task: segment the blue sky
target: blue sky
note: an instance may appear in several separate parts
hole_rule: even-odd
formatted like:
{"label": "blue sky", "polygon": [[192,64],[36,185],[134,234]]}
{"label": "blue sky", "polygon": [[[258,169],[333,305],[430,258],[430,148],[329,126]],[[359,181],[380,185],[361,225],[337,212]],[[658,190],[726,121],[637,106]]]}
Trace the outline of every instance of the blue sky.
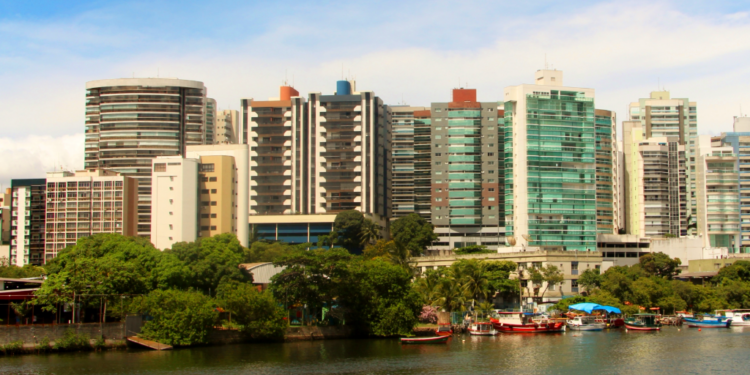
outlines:
{"label": "blue sky", "polygon": [[55,166],[81,168],[83,153],[84,83],[89,80],[124,77],[176,77],[203,81],[220,108],[238,108],[240,98],[264,98],[278,96],[278,86],[287,77],[301,93],[316,92],[331,93],[342,72],[356,79],[358,89],[373,90],[391,105],[403,101],[416,106],[449,99],[450,89],[459,85],[477,88],[480,101],[503,100],[503,87],[531,82],[534,71],[544,66],[545,54],[550,65],[565,72],[565,85],[595,88],[597,108],[615,110],[622,121],[627,104],[662,86],[676,96],[698,101],[699,133],[715,133],[731,130],[732,116],[738,115],[740,106],[750,113],[750,18],[748,2],[714,1],[539,1],[535,2],[503,1],[260,2],[244,1],[0,1],[0,185],[12,178],[38,177]]}

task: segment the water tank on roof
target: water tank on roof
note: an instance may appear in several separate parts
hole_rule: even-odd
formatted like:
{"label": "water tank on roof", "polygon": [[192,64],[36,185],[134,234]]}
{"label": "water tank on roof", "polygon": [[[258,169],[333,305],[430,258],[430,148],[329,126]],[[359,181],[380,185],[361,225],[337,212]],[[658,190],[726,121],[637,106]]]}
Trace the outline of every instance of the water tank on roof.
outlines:
{"label": "water tank on roof", "polygon": [[341,80],[337,81],[337,86],[336,95],[351,95],[351,83],[348,81],[344,80]]}

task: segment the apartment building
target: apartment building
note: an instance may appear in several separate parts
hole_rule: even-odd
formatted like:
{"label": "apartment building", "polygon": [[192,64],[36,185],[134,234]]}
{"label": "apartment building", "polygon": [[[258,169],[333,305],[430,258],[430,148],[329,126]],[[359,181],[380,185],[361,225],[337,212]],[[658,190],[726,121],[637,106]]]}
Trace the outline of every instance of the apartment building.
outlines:
{"label": "apartment building", "polygon": [[199,160],[198,182],[200,207],[199,229],[198,237],[208,237],[224,233],[234,233],[243,246],[248,246],[249,233],[248,221],[249,199],[249,156],[248,145],[229,145],[195,146],[187,146],[187,157]]}
{"label": "apartment building", "polygon": [[27,264],[40,265],[44,263],[45,244],[46,184],[46,179],[13,179],[11,183],[11,234],[9,263],[21,267]]}
{"label": "apartment building", "polygon": [[215,138],[215,144],[238,144],[240,131],[239,112],[235,110],[222,110],[218,111],[217,110],[214,134]]}
{"label": "apartment building", "polygon": [[[696,184],[697,209],[697,232],[702,235],[704,247],[726,247],[730,253],[739,253],[742,245],[740,224],[741,222],[739,165],[740,161],[732,146],[723,144],[722,137],[713,137],[710,142],[701,142],[697,164]],[[710,136],[699,136],[703,138],[710,138]],[[702,145],[708,143],[706,147]]]}
{"label": "apartment building", "polygon": [[10,240],[11,214],[10,206],[11,204],[11,198],[12,192],[10,188],[6,188],[4,193],[0,192],[0,245],[8,245]]}
{"label": "apartment building", "polygon": [[101,170],[84,170],[73,173],[65,171],[47,172],[46,188],[45,252],[44,256],[45,262],[57,256],[58,252],[69,246],[75,245],[78,239],[100,233],[116,233],[128,236],[137,236],[137,226],[138,180],[123,176],[111,171]]}
{"label": "apartment building", "polygon": [[138,235],[148,236],[151,229],[151,175],[153,159],[160,156],[183,156],[188,145],[201,145],[207,143],[206,117],[205,113],[207,108],[206,88],[202,82],[176,79],[156,78],[128,78],[91,81],[86,83],[85,169],[107,169],[138,180]]}
{"label": "apartment building", "polygon": [[735,117],[733,127],[733,132],[721,133],[721,145],[726,146],[730,146],[736,156],[739,169],[737,187],[739,194],[740,204],[739,208],[741,225],[740,252],[750,252],[750,117]]}
{"label": "apartment building", "polygon": [[355,82],[338,81],[335,94],[309,93],[306,103],[292,87],[282,86],[280,98],[262,102],[246,99],[242,101],[242,124],[250,150],[250,221],[262,238],[281,240],[291,243],[316,242],[319,235],[329,233],[337,213],[346,210],[358,210],[386,230],[391,206],[391,129],[390,110],[372,91],[356,91]]}
{"label": "apartment building", "polygon": [[217,114],[216,99],[206,98],[205,103],[205,107],[204,111],[205,117],[205,123],[204,127],[205,131],[205,137],[204,144],[209,145],[216,143],[216,136],[215,132],[217,124]]}
{"label": "apartment building", "polygon": [[697,102],[692,102],[687,98],[672,98],[669,91],[655,91],[650,94],[649,98],[642,98],[629,105],[629,120],[640,122],[644,140],[654,137],[667,137],[676,138],[678,145],[685,146],[688,202],[687,201],[688,212],[691,216],[693,224],[697,215],[697,204],[695,196],[696,187],[695,172],[695,165],[697,158]]}
{"label": "apartment building", "polygon": [[688,199],[686,169],[687,171],[685,145],[681,145],[677,137],[653,137],[645,140],[642,125],[639,121],[623,121],[625,173],[625,197],[624,201],[626,221],[625,227],[628,234],[653,237],[686,236],[687,232],[689,213],[687,203]]}
{"label": "apartment building", "polygon": [[519,246],[551,246],[565,250],[592,251],[596,249],[597,219],[604,220],[604,215],[597,215],[605,206],[597,200],[597,179],[595,97],[593,89],[563,86],[563,76],[560,70],[540,70],[535,73],[535,84],[506,87],[504,108],[505,124],[505,219],[507,235]]}
{"label": "apartment building", "polygon": [[415,212],[427,220],[431,220],[431,143],[431,113],[429,107],[414,107],[401,105],[399,106],[389,106],[392,118],[392,144],[393,156],[392,172],[393,178],[392,221]]}
{"label": "apartment building", "polygon": [[617,125],[616,114],[612,111],[595,109],[596,162],[596,189],[597,223],[597,233],[610,234],[617,234],[621,226],[620,220],[619,171],[617,157],[617,135],[616,131]]}
{"label": "apartment building", "polygon": [[183,158],[179,156],[172,156],[152,159],[153,169],[151,185],[153,189],[153,205],[151,205],[151,212],[152,220],[150,233],[152,245],[161,250],[171,248],[174,243],[195,241],[198,237],[199,203],[198,166],[200,160],[193,158]]}
{"label": "apartment building", "polygon": [[431,149],[432,204],[431,221],[439,238],[431,250],[451,249],[471,245],[483,245],[494,248],[505,243],[504,217],[501,196],[503,184],[503,134],[501,130],[503,112],[498,110],[498,102],[478,102],[476,89],[453,89],[452,101],[443,103],[431,103]]}

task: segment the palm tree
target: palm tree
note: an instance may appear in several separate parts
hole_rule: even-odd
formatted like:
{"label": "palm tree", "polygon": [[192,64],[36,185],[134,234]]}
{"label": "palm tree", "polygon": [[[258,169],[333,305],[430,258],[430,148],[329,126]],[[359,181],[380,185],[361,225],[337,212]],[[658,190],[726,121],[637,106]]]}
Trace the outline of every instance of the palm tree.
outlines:
{"label": "palm tree", "polygon": [[394,242],[394,246],[388,247],[388,260],[393,264],[400,266],[405,269],[413,273],[414,269],[410,262],[410,258],[411,258],[409,250],[404,246],[397,242]]}
{"label": "palm tree", "polygon": [[458,280],[453,277],[445,277],[440,280],[441,299],[440,300],[442,307],[448,311],[465,311],[466,309],[467,295],[465,289],[459,280]]}
{"label": "palm tree", "polygon": [[418,278],[414,284],[414,288],[422,297],[424,305],[437,306],[441,304],[440,277],[438,273],[434,272],[429,272],[423,277]]}
{"label": "palm tree", "polygon": [[471,298],[472,304],[473,308],[476,299],[486,300],[490,291],[490,282],[484,269],[485,268],[478,264],[472,264],[464,269],[464,274],[461,281],[468,297]]}
{"label": "palm tree", "polygon": [[369,219],[365,219],[362,224],[360,237],[361,245],[364,246],[369,243],[379,238],[379,228],[376,223]]}

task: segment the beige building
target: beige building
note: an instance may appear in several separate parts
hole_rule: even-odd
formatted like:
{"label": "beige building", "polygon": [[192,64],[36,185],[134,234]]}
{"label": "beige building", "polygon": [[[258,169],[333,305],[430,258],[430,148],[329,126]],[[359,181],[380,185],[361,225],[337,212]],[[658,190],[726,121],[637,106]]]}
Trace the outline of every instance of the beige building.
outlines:
{"label": "beige building", "polygon": [[152,186],[151,225],[151,242],[156,248],[162,250],[170,248],[174,243],[195,241],[198,234],[198,169],[199,159],[185,158],[178,157],[160,157],[153,160]]}
{"label": "beige building", "polygon": [[45,262],[57,256],[58,252],[69,246],[75,245],[78,239],[100,233],[114,233],[130,236],[137,236],[137,224],[138,182],[135,178],[126,177],[114,172],[99,169],[71,172],[63,171],[47,173],[47,187],[45,245]]}
{"label": "beige building", "polygon": [[702,236],[705,247],[727,247],[731,253],[738,253],[741,242],[740,216],[739,175],[739,160],[731,145],[722,145],[721,136],[712,141],[703,142],[703,139],[709,140],[710,136],[700,136],[702,141],[697,162],[696,186],[697,210],[697,231]]}
{"label": "beige building", "polygon": [[204,127],[205,131],[205,139],[204,144],[210,145],[216,143],[216,136],[215,132],[216,128],[217,112],[217,107],[216,100],[211,98],[206,98],[205,103],[205,107],[204,111],[205,117],[205,123]]}
{"label": "beige building", "polygon": [[238,144],[240,131],[239,126],[239,112],[235,110],[219,110],[216,115],[214,135],[215,139],[215,144]]}
{"label": "beige building", "polygon": [[0,193],[0,245],[7,245],[10,240],[10,229],[11,223],[10,219],[11,215],[10,209],[11,199],[11,189],[7,188],[4,193]]}

